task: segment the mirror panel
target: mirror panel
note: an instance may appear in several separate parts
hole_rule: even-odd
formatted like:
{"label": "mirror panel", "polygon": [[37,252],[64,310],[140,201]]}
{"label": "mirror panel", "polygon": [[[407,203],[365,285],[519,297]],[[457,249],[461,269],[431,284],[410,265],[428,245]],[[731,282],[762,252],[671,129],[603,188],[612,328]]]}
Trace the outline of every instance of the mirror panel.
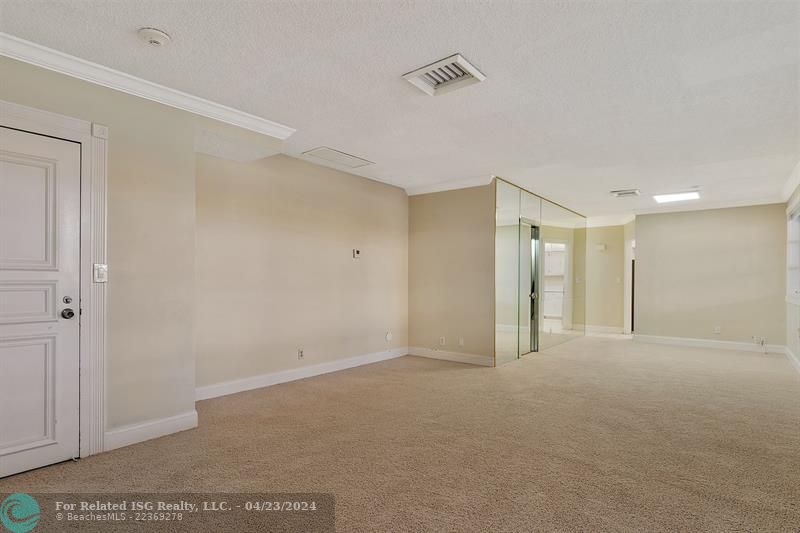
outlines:
{"label": "mirror panel", "polygon": [[541,295],[539,329],[539,346],[540,350],[557,345],[584,334],[585,296],[585,286],[586,218],[546,200],[542,200],[542,221],[540,239],[542,254],[540,273]]}
{"label": "mirror panel", "polygon": [[521,356],[548,348],[585,334],[586,218],[504,181],[497,179],[495,183],[496,205],[495,252],[495,361],[498,365],[517,359]]}
{"label": "mirror panel", "polygon": [[519,188],[497,179],[496,184],[495,272],[495,360],[497,365],[517,359],[519,354],[518,323],[519,319],[519,227],[521,192]]}

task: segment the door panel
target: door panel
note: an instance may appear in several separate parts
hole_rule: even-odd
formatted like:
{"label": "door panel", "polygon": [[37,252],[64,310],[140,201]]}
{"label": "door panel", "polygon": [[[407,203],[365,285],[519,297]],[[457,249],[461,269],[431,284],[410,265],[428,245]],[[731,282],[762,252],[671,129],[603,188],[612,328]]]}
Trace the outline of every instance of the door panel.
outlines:
{"label": "door panel", "polygon": [[[54,443],[53,382],[52,384],[55,341],[55,337],[42,337],[38,338],[3,339],[0,343],[0,366],[4,371],[0,377],[0,386],[5,394],[12,394],[14,398],[13,409],[3,409],[0,413],[0,426],[3,430],[0,440],[0,449],[7,453],[13,450],[24,450],[34,443],[38,445],[50,444]],[[27,416],[18,416],[21,411]]]}
{"label": "door panel", "polygon": [[[7,229],[0,234],[0,269],[37,269],[56,270],[55,201],[55,162],[0,149],[0,171],[2,191],[0,195],[0,227]],[[14,231],[17,227],[24,231]],[[17,135],[31,135],[21,133]]]}
{"label": "door panel", "polygon": [[[0,477],[79,456],[79,376],[80,144],[0,127]],[[66,308],[73,309],[75,314],[72,319],[62,318],[61,312]]]}
{"label": "door panel", "polygon": [[1,281],[0,286],[0,324],[43,322],[53,322],[57,320],[56,309],[56,297],[57,283],[53,281]]}

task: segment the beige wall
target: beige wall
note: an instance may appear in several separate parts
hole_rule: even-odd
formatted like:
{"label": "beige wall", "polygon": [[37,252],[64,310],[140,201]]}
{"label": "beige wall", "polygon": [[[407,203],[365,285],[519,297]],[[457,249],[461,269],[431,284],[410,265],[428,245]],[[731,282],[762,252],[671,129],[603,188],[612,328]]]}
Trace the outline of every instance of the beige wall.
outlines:
{"label": "beige wall", "polygon": [[[624,269],[625,247],[624,226],[591,227],[587,229],[586,258],[586,308],[587,326],[598,326],[619,328],[621,334],[623,327],[624,303]],[[602,250],[597,248],[605,246]]]}
{"label": "beige wall", "polygon": [[[783,344],[786,337],[785,275],[786,269],[786,229],[784,204],[638,216],[636,220],[636,309],[635,326],[637,334],[744,342],[751,343],[753,335],[766,337],[769,344]],[[716,326],[721,328],[721,334],[713,333]]]}
{"label": "beige wall", "polygon": [[195,188],[194,131],[199,126],[223,130],[228,134],[248,136],[246,132],[149,101],[5,58],[0,57],[0,99],[107,125],[109,129],[108,187],[109,327],[107,366],[107,429],[194,410],[194,360],[193,351]]}
{"label": "beige wall", "polygon": [[[406,346],[408,342],[408,200],[404,190],[280,155],[247,164],[197,155],[197,284],[196,308],[197,386],[201,386]],[[361,249],[361,259],[352,259],[352,248]],[[304,349],[304,360],[298,361],[297,349]],[[391,330],[393,339],[388,343],[384,336]]]}
{"label": "beige wall", "polygon": [[[409,291],[410,345],[425,348],[437,348],[448,351],[488,356],[493,355],[494,261],[494,198],[493,185],[409,197]],[[439,339],[443,335],[446,339],[446,346],[439,346]],[[459,337],[464,339],[464,346],[458,346]]]}

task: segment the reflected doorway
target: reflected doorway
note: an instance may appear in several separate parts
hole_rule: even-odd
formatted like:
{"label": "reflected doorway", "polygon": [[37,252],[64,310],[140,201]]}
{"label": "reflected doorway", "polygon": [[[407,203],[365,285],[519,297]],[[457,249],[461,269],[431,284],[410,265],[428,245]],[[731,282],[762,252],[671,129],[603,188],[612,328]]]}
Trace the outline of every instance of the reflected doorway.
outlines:
{"label": "reflected doorway", "polygon": [[549,240],[544,243],[544,257],[543,296],[542,300],[544,329],[550,334],[558,334],[571,329],[571,312],[567,290],[567,285],[569,277],[568,267],[570,263],[568,245],[566,241]]}

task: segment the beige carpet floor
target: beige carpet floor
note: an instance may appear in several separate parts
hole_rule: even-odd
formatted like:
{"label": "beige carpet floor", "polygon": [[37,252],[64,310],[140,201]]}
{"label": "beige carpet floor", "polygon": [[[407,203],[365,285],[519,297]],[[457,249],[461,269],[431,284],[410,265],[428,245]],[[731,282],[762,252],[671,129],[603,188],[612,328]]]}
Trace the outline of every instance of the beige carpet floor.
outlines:
{"label": "beige carpet floor", "polygon": [[800,531],[800,375],[783,356],[657,346],[612,339],[582,338],[493,370],[411,356],[328,375],[198,403],[200,428],[71,463],[65,463],[0,480],[0,491],[319,491],[336,493],[338,531]]}

